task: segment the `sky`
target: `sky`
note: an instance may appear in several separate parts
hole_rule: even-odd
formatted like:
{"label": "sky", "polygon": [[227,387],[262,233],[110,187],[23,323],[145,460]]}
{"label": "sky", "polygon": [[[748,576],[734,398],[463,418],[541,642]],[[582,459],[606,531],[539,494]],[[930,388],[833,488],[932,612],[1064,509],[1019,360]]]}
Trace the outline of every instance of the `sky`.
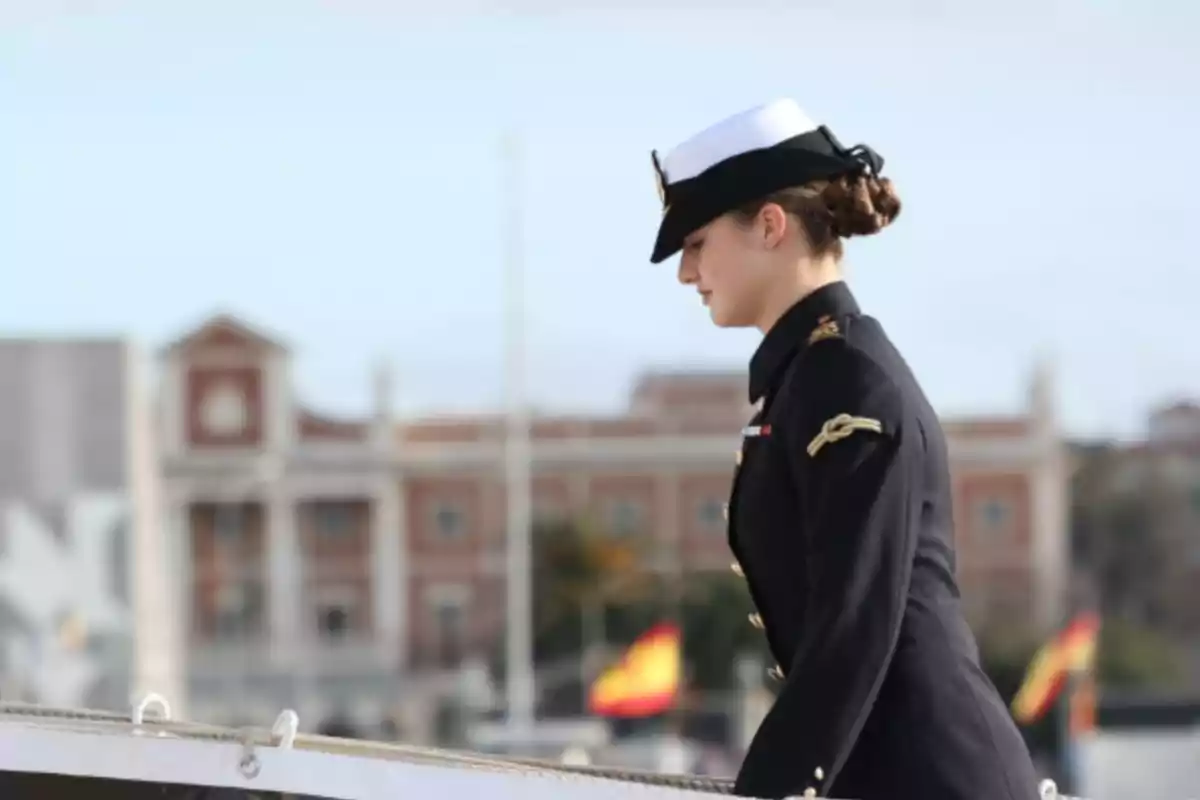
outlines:
{"label": "sky", "polygon": [[[493,409],[503,402],[506,221],[519,206],[529,398],[541,410],[619,412],[639,371],[660,368],[744,368],[759,334],[715,329],[693,291],[675,284],[675,263],[647,263],[659,212],[649,156],[729,114],[788,95],[850,145],[866,141],[882,154],[906,204],[894,228],[848,246],[847,274],[865,310],[880,319],[946,414],[1020,411],[1036,360],[1053,363],[1064,424],[1073,436],[1138,435],[1149,407],[1200,393],[1200,279],[1193,257],[1200,171],[1191,152],[1200,136],[1200,6],[1109,0],[982,2],[854,0],[803,3],[657,0],[653,3],[443,0],[435,6],[378,0],[0,0],[0,335],[128,334],[155,348],[222,311],[281,336],[295,351],[296,381],[305,403],[334,414],[361,414],[371,404],[370,371],[380,362],[395,369],[398,406],[407,413]],[[519,161],[500,157],[507,132],[521,144]]]}

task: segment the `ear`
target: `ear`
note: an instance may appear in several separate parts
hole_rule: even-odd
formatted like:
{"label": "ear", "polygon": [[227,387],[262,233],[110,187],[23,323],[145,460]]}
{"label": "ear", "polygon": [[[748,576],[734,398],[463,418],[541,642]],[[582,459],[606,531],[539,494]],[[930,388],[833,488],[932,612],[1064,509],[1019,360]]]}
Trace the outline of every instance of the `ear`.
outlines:
{"label": "ear", "polygon": [[784,238],[787,230],[788,222],[786,213],[779,204],[768,202],[758,212],[758,229],[762,238],[762,244],[769,249],[777,247]]}

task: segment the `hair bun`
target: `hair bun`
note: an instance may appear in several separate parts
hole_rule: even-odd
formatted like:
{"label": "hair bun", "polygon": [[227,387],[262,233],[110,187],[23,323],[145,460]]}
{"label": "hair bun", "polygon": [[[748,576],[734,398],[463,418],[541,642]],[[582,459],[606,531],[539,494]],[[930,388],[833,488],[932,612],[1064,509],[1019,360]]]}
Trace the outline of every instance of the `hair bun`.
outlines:
{"label": "hair bun", "polygon": [[851,176],[847,175],[831,181],[822,192],[822,198],[830,213],[833,234],[843,238],[876,234],[894,221],[901,211],[902,204],[892,180],[866,173]]}

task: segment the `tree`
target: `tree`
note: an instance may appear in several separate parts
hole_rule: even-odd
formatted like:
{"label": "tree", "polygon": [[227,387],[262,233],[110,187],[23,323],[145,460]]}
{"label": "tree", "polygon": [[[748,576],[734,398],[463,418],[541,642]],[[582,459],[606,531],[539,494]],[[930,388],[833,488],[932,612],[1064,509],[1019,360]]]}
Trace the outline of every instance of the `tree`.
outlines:
{"label": "tree", "polygon": [[1102,689],[1145,689],[1168,688],[1178,685],[1185,677],[1179,654],[1171,642],[1155,631],[1118,618],[1106,618],[1102,627],[1097,655],[1097,675]]}
{"label": "tree", "polygon": [[615,618],[611,608],[615,598],[641,597],[649,586],[645,572],[639,569],[640,542],[633,538],[608,536],[579,520],[558,520],[536,524],[533,531],[533,596],[535,661],[543,663],[579,654],[594,638],[607,638]]}
{"label": "tree", "polygon": [[[1027,670],[1037,651],[1044,644],[1031,631],[1021,628],[1006,628],[983,631],[979,638],[981,666],[992,682],[1006,706],[1010,706],[1024,679]],[[1022,733],[1031,752],[1057,758],[1059,726],[1055,714],[1051,713],[1034,723],[1023,727]]]}
{"label": "tree", "polygon": [[[1077,451],[1078,466],[1072,481],[1072,512],[1071,539],[1073,567],[1079,577],[1088,579],[1100,611],[1108,618],[1116,617],[1148,625],[1157,625],[1170,615],[1174,547],[1171,538],[1180,509],[1188,502],[1163,474],[1154,458],[1132,461],[1126,452],[1107,445],[1081,448]],[[1124,478],[1130,475],[1134,478],[1132,485]]]}
{"label": "tree", "polygon": [[754,652],[767,653],[766,635],[749,624],[749,615],[755,611],[744,581],[727,572],[694,575],[689,578],[683,608],[684,656],[689,669],[691,688],[701,691],[717,691],[735,688],[734,668],[739,655]]}
{"label": "tree", "polygon": [[[1106,616],[1101,623],[1095,665],[1097,681],[1102,689],[1151,689],[1172,687],[1185,677],[1178,651],[1169,640],[1150,628],[1113,616]],[[993,629],[982,633],[979,638],[982,665],[1005,701],[1010,702],[1022,683],[1027,669],[1039,648],[1046,643],[1027,631],[1012,629],[1002,631]]]}
{"label": "tree", "polygon": [[[1182,674],[1176,653],[1169,642],[1149,629],[1117,618],[1106,618],[1102,623],[1096,658],[1096,678],[1102,692],[1108,689],[1143,689],[1169,686],[1180,680]],[[1027,631],[1016,629],[998,630],[983,631],[979,637],[981,665],[992,681],[1004,702],[1009,705],[1021,686],[1028,668],[1039,648],[1045,644]],[[1039,720],[1022,728],[1022,733],[1031,751],[1057,763],[1062,745],[1061,698],[1054,708]]]}
{"label": "tree", "polygon": [[585,520],[564,519],[537,523],[532,532],[533,543],[532,566],[533,575],[534,659],[538,667],[542,712],[552,716],[581,713],[590,677],[607,663],[611,648],[622,648],[653,624],[662,620],[668,601],[662,583],[644,566],[650,542],[639,537],[615,535],[598,529]]}

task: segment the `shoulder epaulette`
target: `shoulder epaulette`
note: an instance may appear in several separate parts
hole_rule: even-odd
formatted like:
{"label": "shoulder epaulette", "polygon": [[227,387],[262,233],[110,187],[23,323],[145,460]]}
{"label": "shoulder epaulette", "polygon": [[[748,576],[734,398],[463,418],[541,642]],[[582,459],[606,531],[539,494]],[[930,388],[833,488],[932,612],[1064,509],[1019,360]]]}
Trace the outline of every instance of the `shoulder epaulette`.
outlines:
{"label": "shoulder epaulette", "polygon": [[809,335],[807,340],[807,344],[811,345],[817,342],[828,339],[837,338],[842,338],[842,332],[836,320],[831,317],[825,316],[818,321],[818,324]]}

